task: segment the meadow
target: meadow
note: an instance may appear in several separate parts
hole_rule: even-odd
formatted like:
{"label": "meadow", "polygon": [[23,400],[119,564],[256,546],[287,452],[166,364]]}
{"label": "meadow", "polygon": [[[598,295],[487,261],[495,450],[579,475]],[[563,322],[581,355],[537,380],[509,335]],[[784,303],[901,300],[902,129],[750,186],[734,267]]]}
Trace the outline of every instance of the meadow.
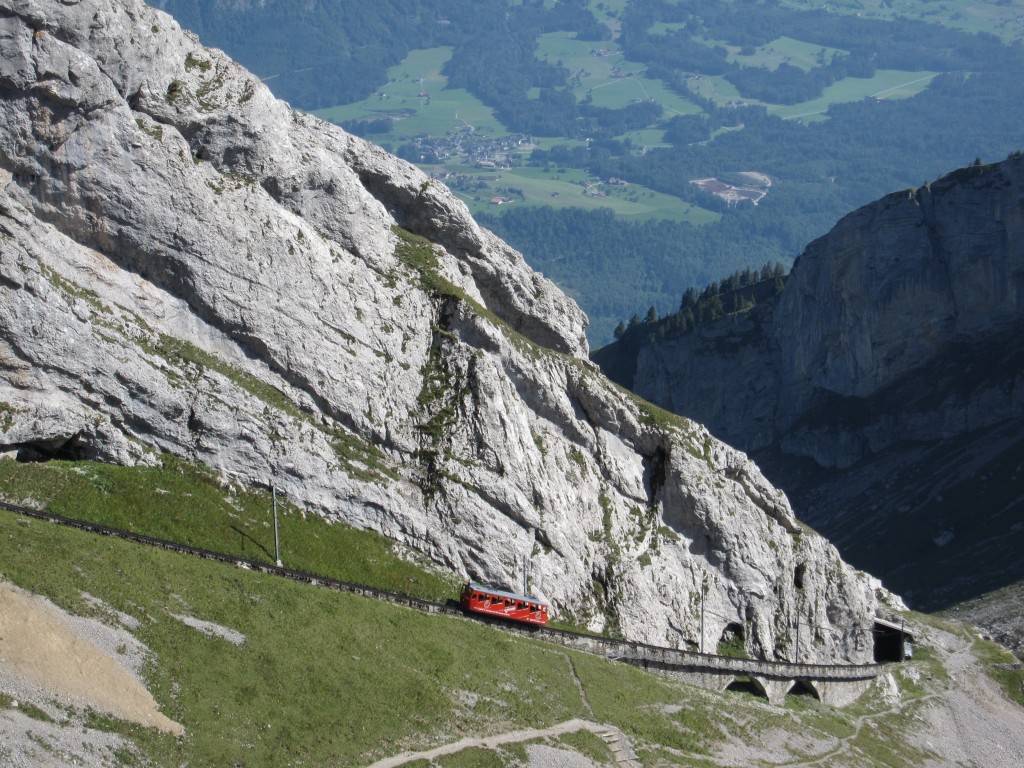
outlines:
{"label": "meadow", "polygon": [[[983,0],[946,0],[938,3],[931,0],[835,0],[828,5],[837,12],[883,20],[897,18],[918,19],[958,29],[972,33],[985,32],[997,35],[1005,41],[1010,42],[1024,38],[1024,16],[1018,3],[1004,0],[987,1]],[[782,5],[798,9],[817,9],[822,5],[814,0],[782,0]]]}
{"label": "meadow", "polygon": [[447,89],[448,79],[440,71],[452,55],[452,48],[444,47],[414,50],[401,62],[388,70],[388,83],[367,99],[356,103],[335,106],[313,112],[320,118],[339,123],[350,120],[362,120],[384,116],[395,116],[392,132],[375,137],[378,142],[388,141],[395,142],[422,135],[442,136],[450,131],[468,125],[480,132],[501,136],[508,131],[494,118],[493,110],[463,89]]}
{"label": "meadow", "polygon": [[[133,633],[150,651],[142,675],[164,714],[186,727],[182,738],[62,704],[58,727],[95,728],[122,734],[133,746],[118,753],[123,764],[157,766],[362,766],[398,752],[424,750],[443,743],[582,718],[615,726],[627,734],[644,765],[693,767],[719,764],[714,755],[738,744],[758,744],[769,731],[789,735],[792,757],[841,756],[836,743],[849,744],[853,764],[866,754],[878,765],[913,767],[929,755],[905,735],[928,695],[949,680],[935,656],[923,648],[896,678],[903,698],[900,708],[892,711],[878,692],[869,693],[851,707],[834,711],[805,696],[789,696],[784,707],[773,707],[742,689],[718,694],[677,683],[620,663],[508,634],[466,619],[437,616],[142,545],[54,525],[0,509],[0,578],[50,599],[66,612],[118,625],[115,610],[139,620]],[[0,460],[0,496],[10,501],[35,502],[179,539],[226,547],[239,536],[265,555],[270,538],[264,492],[223,488],[204,470],[167,460],[161,468],[109,468],[87,461],[29,465]],[[374,558],[400,569],[390,545],[378,536],[369,546],[329,532],[342,529],[288,508],[286,564],[331,568],[346,562],[364,584],[381,579]],[[416,765],[420,768],[510,768],[524,765],[524,744],[475,749]],[[589,755],[600,764],[612,765],[612,756],[601,740],[581,733],[533,741]],[[243,634],[240,645],[201,632],[178,619],[183,614]],[[0,694],[0,711],[17,706],[29,716],[52,720],[40,709]],[[878,727],[859,728],[865,717]],[[438,578],[424,569],[419,580]]]}
{"label": "meadow", "polygon": [[[793,734],[786,749],[795,758],[833,757],[835,765],[854,765],[867,755],[873,765],[914,767],[930,755],[912,740],[912,726],[930,696],[950,682],[936,655],[921,647],[895,677],[902,699],[894,710],[878,690],[867,693],[850,708],[832,711],[806,695],[787,696],[784,707],[773,707],[741,685],[722,694],[680,684],[600,657],[517,636],[461,618],[439,616],[58,525],[0,510],[0,578],[48,599],[64,610],[120,627],[118,611],[139,621],[132,634],[149,649],[142,675],[164,714],[185,727],[182,738],[62,704],[54,726],[98,729],[123,734],[132,746],[118,753],[123,765],[268,768],[279,766],[366,765],[399,752],[425,750],[463,738],[550,726],[576,717],[610,725],[626,732],[644,766],[714,766],[721,751],[762,742],[765,733]],[[81,461],[26,465],[0,459],[0,497],[207,547],[243,552],[254,559],[268,559],[272,540],[268,498],[263,490],[225,486],[208,470],[165,458],[159,467],[126,468]],[[282,513],[283,556],[289,566],[342,574],[353,581],[381,586],[404,582],[408,593],[429,594],[455,582],[397,552],[385,538],[322,520],[287,504]],[[525,764],[525,744],[518,743],[409,764],[425,768],[511,768]],[[600,765],[613,764],[607,745],[590,733],[530,740],[588,756]],[[241,645],[205,634],[179,620],[182,614],[244,635]],[[31,717],[54,722],[44,710],[0,692],[0,711],[16,707]],[[989,643],[977,651],[986,665],[1014,660]],[[946,632],[964,633],[929,616],[911,615],[908,620]],[[1021,674],[998,672],[1008,689],[1019,689]]]}
{"label": "meadow", "polygon": [[[683,201],[674,196],[656,192],[638,185],[618,186],[593,176],[579,169],[565,168],[547,169],[525,166],[499,170],[498,179],[471,193],[457,188],[453,190],[469,207],[474,214],[481,212],[501,214],[519,206],[547,206],[555,209],[572,208],[592,209],[607,208],[626,220],[664,219],[674,221],[686,221],[698,225],[718,220],[721,215]],[[512,195],[504,206],[490,203],[490,198],[507,196],[510,188],[522,193]],[[481,174],[479,169],[456,166],[448,170],[475,175]]]}

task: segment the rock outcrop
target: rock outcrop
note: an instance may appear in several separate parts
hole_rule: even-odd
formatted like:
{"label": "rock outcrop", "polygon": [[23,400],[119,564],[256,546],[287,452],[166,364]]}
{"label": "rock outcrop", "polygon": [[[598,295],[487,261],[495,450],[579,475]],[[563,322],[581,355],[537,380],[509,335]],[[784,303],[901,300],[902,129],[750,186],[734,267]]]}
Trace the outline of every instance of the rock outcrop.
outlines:
{"label": "rock outcrop", "polygon": [[778,299],[746,313],[725,317],[690,334],[641,348],[636,360],[635,391],[662,406],[703,422],[718,436],[752,453],[817,528],[826,533],[852,561],[877,573],[900,592],[914,591],[917,605],[936,606],[1023,577],[1024,507],[1009,486],[1023,452],[1018,428],[1024,412],[1024,192],[1024,157],[1015,154],[1002,163],[964,168],[922,188],[895,193],[848,215],[799,257]]}
{"label": "rock outcrop", "polygon": [[531,588],[583,623],[651,643],[700,646],[700,592],[706,592],[705,646],[712,648],[724,632],[743,634],[748,651],[769,658],[792,658],[794,620],[816,626],[814,646],[801,648],[801,659],[870,660],[869,627],[882,591],[878,581],[845,565],[825,539],[799,526],[786,499],[746,456],[716,441],[699,425],[664,414],[611,385],[586,359],[585,317],[573,302],[524,263],[522,256],[475,224],[465,208],[444,186],[360,139],[279,103],[255,77],[178,27],[171,18],[134,0],[0,1],[0,450],[19,455],[87,457],[133,465],[165,452],[209,465],[231,482],[274,484],[312,512],[384,533],[458,574],[509,586],[518,583],[523,556],[531,557]]}

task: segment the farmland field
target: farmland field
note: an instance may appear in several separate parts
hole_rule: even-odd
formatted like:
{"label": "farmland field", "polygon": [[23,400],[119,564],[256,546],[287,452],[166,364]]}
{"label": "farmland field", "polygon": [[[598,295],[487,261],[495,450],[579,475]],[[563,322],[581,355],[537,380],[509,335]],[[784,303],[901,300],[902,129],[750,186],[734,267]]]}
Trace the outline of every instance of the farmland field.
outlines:
{"label": "farmland field", "polygon": [[764,67],[770,70],[774,70],[784,63],[808,71],[816,67],[829,64],[836,55],[846,53],[839,49],[782,36],[765,45],[756,48],[752,54],[742,54],[740,46],[725,46],[729,52],[729,60],[734,61],[745,67]]}
{"label": "farmland field", "polygon": [[[927,0],[835,0],[829,5],[833,12],[842,13],[878,19],[893,19],[897,18],[918,19],[974,33],[987,32],[998,36],[1007,42],[1024,39],[1024,12],[1019,3],[1006,0],[991,2],[976,0],[948,0],[938,3]],[[819,0],[783,0],[781,5],[803,10],[821,8]]]}
{"label": "farmland field", "polygon": [[448,46],[411,51],[405,60],[388,70],[389,82],[368,99],[348,105],[339,105],[313,112],[319,117],[337,123],[352,120],[363,120],[392,115],[394,119],[392,132],[381,135],[377,141],[398,140],[424,134],[441,135],[461,126],[471,125],[478,131],[499,135],[507,131],[494,117],[493,110],[463,89],[447,89],[447,77],[441,74],[442,67],[451,58],[452,49]]}
{"label": "farmland field", "polygon": [[617,44],[576,40],[572,32],[553,32],[539,36],[536,57],[547,62],[561,64],[571,72],[570,85],[578,101],[582,101],[589,95],[594,105],[609,108],[620,108],[637,99],[655,99],[669,114],[693,114],[701,111],[697,105],[668,88],[661,81],[644,77],[645,65],[630,61],[623,56]]}
{"label": "farmland field", "polygon": [[[470,208],[474,214],[484,211],[499,215],[515,207],[542,205],[557,209],[570,208],[594,209],[607,208],[627,220],[661,219],[703,224],[718,220],[720,215],[685,202],[676,197],[652,191],[638,185],[618,186],[606,183],[578,169],[558,169],[547,172],[535,167],[519,167],[502,170],[492,175],[498,177],[471,191],[456,187],[454,191]],[[468,167],[453,167],[450,171],[480,177],[480,170]],[[489,201],[495,197],[512,200],[500,206]],[[509,188],[516,190],[513,194],[508,193]]]}
{"label": "farmland field", "polygon": [[800,104],[778,107],[769,107],[769,112],[785,119],[802,119],[806,122],[815,119],[826,119],[825,113],[830,105],[834,104],[858,101],[868,98],[887,99],[908,98],[924,90],[939,73],[933,72],[911,72],[896,70],[878,70],[873,78],[847,78],[826,88],[821,98]]}

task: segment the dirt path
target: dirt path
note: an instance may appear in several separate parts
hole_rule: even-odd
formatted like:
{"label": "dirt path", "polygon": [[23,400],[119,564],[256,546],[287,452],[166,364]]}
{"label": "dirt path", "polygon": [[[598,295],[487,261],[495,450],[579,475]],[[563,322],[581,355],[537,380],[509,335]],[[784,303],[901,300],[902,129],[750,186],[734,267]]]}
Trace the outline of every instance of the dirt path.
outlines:
{"label": "dirt path", "polygon": [[639,768],[640,764],[626,738],[617,728],[585,720],[573,719],[542,729],[527,729],[505,733],[483,738],[466,738],[454,743],[417,753],[407,752],[375,762],[368,768],[393,768],[417,760],[431,760],[435,758],[456,753],[468,748],[476,747],[487,749],[493,749],[501,745],[557,736],[585,729],[589,730],[604,739],[615,756],[618,765]]}
{"label": "dirt path", "polygon": [[[116,651],[104,651],[88,637],[91,632],[108,637],[119,632],[98,622],[70,617],[47,600],[0,580],[0,690],[16,699],[20,698],[42,706],[51,699],[81,709],[89,707],[119,718],[179,735],[184,731],[183,727],[160,713],[153,697]],[[131,644],[138,645],[128,632],[122,632],[123,637],[116,646],[126,650]]]}
{"label": "dirt path", "polygon": [[874,727],[874,721],[904,713],[908,728],[900,737],[905,744],[930,756],[921,764],[922,768],[956,765],[965,768],[1020,768],[1024,763],[1024,709],[1006,699],[998,685],[988,676],[972,652],[973,640],[936,629],[927,629],[927,644],[938,655],[951,680],[930,680],[925,682],[932,692],[910,699],[890,698],[891,705],[882,711],[860,716],[852,722],[853,732],[850,736],[825,738],[806,731],[803,739],[794,739],[792,728],[762,733],[762,743],[752,744],[731,735],[727,727],[722,730],[727,744],[715,757],[717,763],[728,766],[785,766],[789,768],[810,768],[814,766],[863,765],[866,758],[855,744],[864,729]]}
{"label": "dirt path", "polygon": [[988,676],[972,652],[973,643],[942,632],[936,639],[936,647],[951,678],[948,687],[930,699],[922,714],[927,725],[914,736],[918,745],[938,754],[943,762],[985,768],[1018,768],[1024,764],[1024,709],[1007,700],[998,685]]}

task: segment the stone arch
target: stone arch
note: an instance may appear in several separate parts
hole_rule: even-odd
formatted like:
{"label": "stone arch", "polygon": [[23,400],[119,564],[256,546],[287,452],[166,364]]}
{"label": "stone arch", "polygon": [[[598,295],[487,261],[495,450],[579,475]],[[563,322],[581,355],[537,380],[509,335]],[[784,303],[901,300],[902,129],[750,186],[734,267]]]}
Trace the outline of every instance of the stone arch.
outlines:
{"label": "stone arch", "polygon": [[763,685],[754,677],[740,676],[735,678],[726,686],[724,690],[746,693],[768,699],[768,694]]}
{"label": "stone arch", "polygon": [[784,701],[786,693],[792,687],[792,680],[752,675],[749,677],[754,683],[757,688],[768,700],[772,705],[781,705]]}
{"label": "stone arch", "polygon": [[792,695],[805,696],[810,696],[821,701],[821,696],[814,682],[810,680],[795,680],[787,693]]}

